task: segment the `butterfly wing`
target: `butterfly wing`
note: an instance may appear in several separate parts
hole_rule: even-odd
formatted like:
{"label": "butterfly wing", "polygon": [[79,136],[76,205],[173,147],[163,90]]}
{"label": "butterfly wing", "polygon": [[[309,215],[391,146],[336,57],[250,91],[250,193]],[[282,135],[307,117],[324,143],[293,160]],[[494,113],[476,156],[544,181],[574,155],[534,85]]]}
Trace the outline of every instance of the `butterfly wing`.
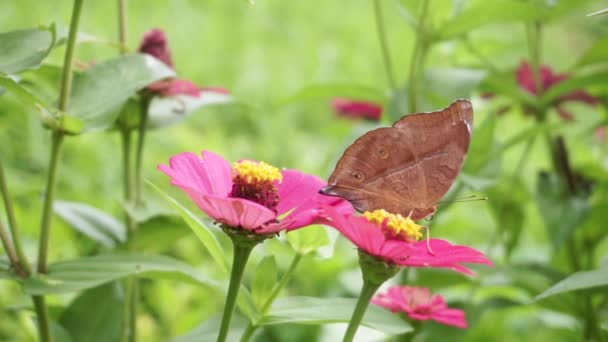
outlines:
{"label": "butterfly wing", "polygon": [[470,102],[461,99],[442,111],[406,116],[389,128],[380,128],[367,133],[355,141],[344,153],[329,180],[329,186],[324,189],[324,193],[342,197],[351,202],[358,211],[365,211],[383,209],[404,215],[410,215],[416,220],[434,213],[436,204],[450,188],[461,168],[467,153],[470,141],[473,116]]}

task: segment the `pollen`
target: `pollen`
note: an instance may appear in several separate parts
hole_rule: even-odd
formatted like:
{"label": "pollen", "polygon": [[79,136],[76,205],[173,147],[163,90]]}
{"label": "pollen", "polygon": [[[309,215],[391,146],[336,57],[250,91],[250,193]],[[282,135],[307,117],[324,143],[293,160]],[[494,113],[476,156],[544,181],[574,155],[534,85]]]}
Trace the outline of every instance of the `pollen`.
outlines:
{"label": "pollen", "polygon": [[282,180],[282,175],[279,169],[264,162],[256,162],[248,160],[244,160],[234,164],[233,169],[233,178],[237,178],[237,177],[250,184],[255,183],[263,183],[276,181],[281,182]]}
{"label": "pollen", "polygon": [[422,233],[423,227],[419,225],[409,217],[405,217],[399,214],[392,214],[383,209],[379,209],[371,212],[365,212],[363,215],[367,220],[380,226],[386,237],[390,239],[396,239],[409,242],[412,241],[416,241],[422,238]]}
{"label": "pollen", "polygon": [[233,182],[232,190],[229,196],[236,198],[243,198],[257,203],[275,211],[279,202],[279,197],[277,183],[282,183],[282,174],[279,169],[263,162],[258,162],[245,160],[235,163],[232,170]]}

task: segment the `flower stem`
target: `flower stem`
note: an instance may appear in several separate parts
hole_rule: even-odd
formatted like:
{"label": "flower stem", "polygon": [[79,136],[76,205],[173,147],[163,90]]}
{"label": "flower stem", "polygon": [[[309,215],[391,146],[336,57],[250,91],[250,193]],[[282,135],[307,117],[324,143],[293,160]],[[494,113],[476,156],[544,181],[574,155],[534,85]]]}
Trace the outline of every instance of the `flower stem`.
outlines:
{"label": "flower stem", "polygon": [[128,51],[127,42],[128,33],[127,32],[128,23],[127,6],[127,0],[118,0],[118,7],[119,29],[119,38],[121,53],[125,53]]}
{"label": "flower stem", "polygon": [[392,93],[394,93],[397,87],[392,66],[392,63],[389,50],[385,32],[381,5],[380,0],[373,0],[374,7],[374,11],[378,37],[380,44],[386,72],[390,88]]}
{"label": "flower stem", "polygon": [[37,318],[39,334],[39,338],[41,342],[51,342],[54,340],[51,332],[50,325],[50,321],[46,305],[44,296],[32,296]]}
{"label": "flower stem", "polygon": [[[127,204],[131,204],[133,197],[133,183],[131,150],[132,132],[130,128],[123,128],[121,132],[121,139],[123,163],[123,179],[124,197]],[[132,232],[135,228],[135,222],[128,213],[125,213],[125,221],[129,232]]]}
{"label": "flower stem", "polygon": [[409,113],[415,113],[419,111],[419,105],[418,101],[419,93],[419,86],[418,77],[422,70],[426,56],[428,49],[428,44],[425,32],[426,31],[425,24],[428,13],[428,11],[430,0],[424,0],[423,2],[416,32],[416,37],[410,66],[408,87],[409,93]]}
{"label": "flower stem", "polygon": [[149,96],[143,95],[141,101],[141,116],[139,125],[138,130],[138,138],[136,150],[135,173],[135,204],[138,205],[142,203],[143,199],[143,159],[145,138],[147,129],[148,116],[148,112],[149,106],[151,99]]}
{"label": "flower stem", "polygon": [[20,276],[27,277],[31,270],[28,260],[24,253],[20,239],[19,227],[15,217],[14,210],[5,177],[2,163],[0,160],[0,190],[4,203],[9,225],[9,230],[11,234],[12,242],[9,239],[5,229],[0,222],[0,233],[2,236],[2,242],[11,262],[12,266]]}
{"label": "flower stem", "polygon": [[[52,212],[59,162],[60,161],[64,135],[61,131],[54,131],[52,134],[51,149],[51,155],[49,164],[40,231],[39,243],[38,266],[37,268],[39,273],[47,273],[47,259],[50,236]],[[74,0],[65,57],[64,60],[59,105],[59,109],[65,112],[68,110],[73,76],[72,71],[74,54],[83,0]],[[39,334],[41,342],[49,342],[53,341],[47,307],[43,296],[33,296],[34,305],[36,310]]]}
{"label": "flower stem", "polygon": [[356,305],[355,309],[351,318],[346,332],[343,338],[343,342],[349,342],[353,341],[353,339],[360,324],[366,311],[371,299],[378,288],[379,288],[380,284],[375,284],[369,281],[364,281],[363,286]]}
{"label": "flower stem", "polygon": [[246,264],[252,250],[255,245],[240,244],[233,241],[234,251],[233,261],[230,281],[220,328],[217,340],[219,342],[225,342],[228,335],[231,318],[235,305]]}
{"label": "flower stem", "polygon": [[302,254],[297,253],[294,257],[287,271],[286,271],[278,285],[274,288],[271,294],[263,305],[260,311],[260,317],[255,323],[250,321],[241,338],[240,342],[245,342],[249,341],[255,331],[258,327],[259,320],[265,315],[280,292],[286,285],[288,281],[291,277],[297,266],[301,260]]}

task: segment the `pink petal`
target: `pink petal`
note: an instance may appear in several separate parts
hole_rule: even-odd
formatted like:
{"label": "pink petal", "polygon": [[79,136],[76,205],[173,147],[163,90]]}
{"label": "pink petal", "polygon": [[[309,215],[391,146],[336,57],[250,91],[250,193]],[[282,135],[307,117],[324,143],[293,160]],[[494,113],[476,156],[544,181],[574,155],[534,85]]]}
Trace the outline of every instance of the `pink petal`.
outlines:
{"label": "pink petal", "polygon": [[[481,252],[466,246],[453,245],[444,240],[436,239],[431,239],[429,242],[434,255],[429,251],[427,245],[427,241],[419,241],[411,244],[407,244],[406,248],[392,245],[392,249],[385,245],[382,250],[386,249],[391,258],[395,258],[397,253],[403,253],[400,259],[394,259],[398,264],[410,267],[428,267],[449,268],[462,273],[469,274],[475,274],[470,270],[460,264],[463,263],[472,263],[492,265],[492,262]],[[387,241],[387,245],[399,243],[399,241]]]}
{"label": "pink petal", "polygon": [[283,180],[279,187],[279,195],[280,201],[277,209],[279,216],[293,209],[310,200],[310,198],[318,194],[318,192],[326,183],[318,177],[300,172],[296,170],[282,170]]}
{"label": "pink petal", "polygon": [[276,218],[276,214],[271,210],[254,202],[238,198],[225,198],[211,195],[199,194],[189,192],[189,194],[198,206],[202,210],[213,219],[219,222],[235,228],[241,228],[251,230],[258,228],[269,221]]}
{"label": "pink petal", "polygon": [[212,92],[219,93],[227,95],[231,94],[230,93],[227,89],[220,87],[204,87],[199,89],[204,92]]}
{"label": "pink petal", "polygon": [[171,158],[169,166],[161,164],[157,168],[172,178],[172,184],[177,186],[186,191],[188,189],[193,190],[197,193],[220,196],[227,196],[231,190],[232,186],[231,173],[231,165],[224,159],[218,155],[208,151],[203,151],[203,158],[195,154],[188,152],[179,154]]}
{"label": "pink petal", "polygon": [[174,69],[174,66],[171,55],[171,52],[168,45],[168,40],[163,30],[157,28],[146,32],[138,49],[138,53],[139,52],[151,55],[160,60],[168,66]]}
{"label": "pink petal", "polygon": [[467,328],[468,325],[465,312],[463,310],[448,308],[446,308],[441,310],[433,312],[431,315],[431,319],[444,324],[461,328]]}
{"label": "pink petal", "polygon": [[188,80],[175,78],[167,78],[169,79],[160,80],[148,85],[147,89],[151,92],[159,95],[165,97],[171,97],[180,95],[184,95],[194,97],[198,97],[201,95],[201,91],[196,84]]}
{"label": "pink petal", "polygon": [[538,94],[537,93],[536,85],[531,66],[527,61],[522,61],[517,71],[517,79],[519,86],[534,95]]}
{"label": "pink petal", "polygon": [[374,121],[378,121],[382,115],[383,109],[380,105],[367,101],[363,101],[353,100],[345,98],[334,98],[331,103],[332,106],[337,114],[344,117],[355,118],[361,118],[370,120]]}
{"label": "pink petal", "polygon": [[375,224],[371,223],[364,218],[352,215],[343,215],[338,208],[327,206],[323,206],[323,215],[327,216],[328,220],[327,224],[337,229],[359,248],[372,255],[380,257],[381,248],[385,240],[384,234],[381,231]]}

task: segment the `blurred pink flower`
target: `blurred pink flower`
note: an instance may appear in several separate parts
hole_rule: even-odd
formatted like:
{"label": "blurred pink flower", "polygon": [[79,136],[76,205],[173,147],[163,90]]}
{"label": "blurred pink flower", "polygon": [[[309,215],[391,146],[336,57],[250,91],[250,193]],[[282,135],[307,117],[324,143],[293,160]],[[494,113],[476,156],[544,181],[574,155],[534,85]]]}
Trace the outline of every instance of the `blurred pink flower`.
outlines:
{"label": "blurred pink flower", "polygon": [[381,106],[371,102],[354,100],[345,98],[335,98],[330,102],[335,111],[340,116],[350,118],[360,118],[375,121],[380,120],[383,110]]}
{"label": "blurred pink flower", "polygon": [[156,28],[145,33],[139,48],[137,52],[148,54],[153,56],[158,59],[164,63],[168,66],[174,69],[174,65],[172,59],[171,51],[168,45],[168,41],[166,35],[163,30]]}
{"label": "blurred pink flower", "polygon": [[[599,100],[587,92],[581,89],[571,92],[556,99],[552,104],[556,109],[561,117],[565,120],[571,121],[574,120],[573,114],[564,108],[562,104],[569,101],[576,101],[585,103],[590,105],[594,105],[598,104]],[[533,95],[537,96],[539,92],[535,80],[532,68],[527,61],[522,61],[517,71],[517,79],[519,86]],[[540,65],[540,84],[544,92],[559,83],[564,81],[570,78],[570,75],[564,73],[560,74],[555,73],[551,67],[547,65]]]}
{"label": "blurred pink flower", "polygon": [[392,233],[386,233],[391,230],[386,228],[386,222],[379,224],[371,222],[367,218],[350,213],[346,214],[326,205],[323,210],[327,220],[326,224],[333,226],[355,244],[359,249],[367,254],[394,265],[409,267],[423,267],[446,268],[471,275],[475,273],[461,263],[472,263],[492,265],[491,261],[481,252],[466,246],[453,245],[447,241],[439,239],[431,239],[427,241],[419,241],[397,236]]}
{"label": "blurred pink flower", "polygon": [[[197,98],[208,92],[229,94],[226,89],[217,87],[211,87],[201,88],[192,82],[188,80],[172,77],[152,83],[146,89],[152,93],[164,97],[172,97],[180,95],[184,95]],[[145,33],[139,48],[138,52],[150,55],[156,58],[173,69],[175,69],[170,48],[169,47],[167,36],[163,30],[156,28]]]}
{"label": "blurred pink flower", "polygon": [[434,320],[441,323],[461,328],[467,328],[467,323],[464,310],[449,308],[443,296],[439,295],[432,296],[428,288],[401,286],[390,287],[387,292],[378,294],[371,302],[375,304],[386,308],[394,312],[402,312],[407,314],[411,319],[424,321],[429,320]]}
{"label": "blurred pink flower", "polygon": [[291,230],[319,222],[320,205],[327,206],[340,213],[346,213],[353,210],[351,205],[346,201],[321,195],[317,191],[326,184],[320,178],[294,170],[279,170],[265,163],[247,160],[235,163],[233,167],[222,157],[209,151],[203,151],[202,156],[187,152],[171,157],[169,165],[159,165],[159,169],[173,179],[171,183],[186,192],[202,211],[219,223],[224,224],[232,228],[243,229],[258,234],[266,234],[277,233],[282,230]]}

